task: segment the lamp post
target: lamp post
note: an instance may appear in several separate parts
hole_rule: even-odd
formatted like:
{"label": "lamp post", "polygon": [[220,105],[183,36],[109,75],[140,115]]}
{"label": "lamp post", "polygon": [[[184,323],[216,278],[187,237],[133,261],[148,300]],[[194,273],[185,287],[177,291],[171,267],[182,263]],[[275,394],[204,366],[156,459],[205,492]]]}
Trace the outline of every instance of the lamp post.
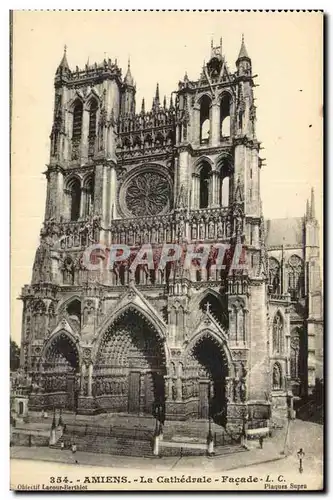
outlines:
{"label": "lamp post", "polygon": [[55,408],[54,406],[53,418],[50,432],[49,445],[54,445],[56,442],[56,423],[55,412]]}
{"label": "lamp post", "polygon": [[300,449],[297,453],[297,454],[299,461],[299,472],[302,473],[303,471],[303,459],[305,455],[305,454],[302,448],[300,448]]}
{"label": "lamp post", "polygon": [[247,426],[247,416],[244,412],[242,419],[242,426],[241,441],[241,445],[245,448],[247,448],[247,436],[246,432]]}
{"label": "lamp post", "polygon": [[155,426],[154,439],[154,443],[153,452],[154,456],[159,456],[159,442],[160,438],[159,433],[160,429],[159,428],[159,420],[158,415],[159,417],[157,410],[157,406],[155,406]]}
{"label": "lamp post", "polygon": [[56,427],[56,413],[55,406],[53,410],[53,414],[52,427],[50,428],[55,429]]}

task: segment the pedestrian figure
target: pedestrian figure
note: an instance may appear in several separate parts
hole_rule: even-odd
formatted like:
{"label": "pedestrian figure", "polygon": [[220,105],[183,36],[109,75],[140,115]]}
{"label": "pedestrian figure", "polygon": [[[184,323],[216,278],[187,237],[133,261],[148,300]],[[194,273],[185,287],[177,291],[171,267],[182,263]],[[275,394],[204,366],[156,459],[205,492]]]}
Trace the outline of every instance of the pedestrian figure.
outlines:
{"label": "pedestrian figure", "polygon": [[300,449],[297,453],[297,455],[299,459],[299,472],[302,473],[303,473],[303,459],[305,455],[305,454],[302,448],[300,448]]}
{"label": "pedestrian figure", "polygon": [[264,439],[263,436],[260,436],[259,439],[259,444],[261,449],[263,449],[263,443]]}

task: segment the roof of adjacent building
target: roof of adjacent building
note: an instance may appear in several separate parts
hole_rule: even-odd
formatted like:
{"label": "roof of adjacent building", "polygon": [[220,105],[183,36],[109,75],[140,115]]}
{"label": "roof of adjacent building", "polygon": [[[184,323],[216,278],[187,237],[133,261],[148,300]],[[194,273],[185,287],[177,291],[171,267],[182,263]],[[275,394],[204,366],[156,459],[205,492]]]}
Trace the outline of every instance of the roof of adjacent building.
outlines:
{"label": "roof of adjacent building", "polygon": [[265,220],[265,242],[268,247],[272,247],[286,245],[296,245],[303,246],[304,239],[303,230],[304,225],[304,221],[303,217],[297,217],[293,218],[271,219]]}

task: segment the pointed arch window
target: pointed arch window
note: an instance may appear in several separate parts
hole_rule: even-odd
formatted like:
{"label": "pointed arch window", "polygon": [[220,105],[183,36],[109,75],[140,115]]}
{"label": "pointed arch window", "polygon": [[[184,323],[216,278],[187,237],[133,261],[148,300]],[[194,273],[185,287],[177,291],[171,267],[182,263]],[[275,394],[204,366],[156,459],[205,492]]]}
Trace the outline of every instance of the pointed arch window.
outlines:
{"label": "pointed arch window", "polygon": [[283,321],[281,316],[278,312],[275,316],[273,323],[273,352],[277,354],[279,354],[283,352]]}
{"label": "pointed arch window", "polygon": [[216,201],[220,207],[229,207],[230,183],[230,177],[232,169],[231,167],[230,160],[227,158],[223,157],[217,161],[217,168],[219,175],[216,181],[217,181],[216,189],[217,189]]}
{"label": "pointed arch window", "polygon": [[81,100],[77,100],[74,106],[73,111],[72,137],[72,160],[75,160],[79,158],[79,153],[82,134],[82,129],[83,107]]}
{"label": "pointed arch window", "polygon": [[288,290],[291,296],[291,300],[296,300],[303,296],[303,281],[304,277],[303,270],[303,260],[299,257],[297,255],[293,255],[289,260],[288,265]]}
{"label": "pointed arch window", "polygon": [[208,163],[204,162],[200,170],[200,208],[207,208],[209,205],[210,199],[210,195],[211,173],[211,167]]}
{"label": "pointed arch window", "polygon": [[221,100],[220,109],[220,133],[221,139],[225,138],[230,137],[231,133],[230,109],[231,105],[231,100],[229,94],[225,93],[224,93]]}
{"label": "pointed arch window", "polygon": [[85,184],[85,217],[89,217],[93,214],[94,200],[94,177],[90,175]]}
{"label": "pointed arch window", "polygon": [[79,326],[80,326],[81,322],[81,301],[77,299],[73,299],[68,305],[67,304],[66,311],[70,319],[71,320]]}
{"label": "pointed arch window", "polygon": [[229,200],[230,182],[230,178],[229,176],[225,176],[221,178],[220,187],[220,203],[219,203],[221,207],[228,207],[229,205]]}
{"label": "pointed arch window", "polygon": [[73,120],[72,139],[75,140],[79,140],[81,139],[82,131],[82,124],[83,106],[82,102],[79,100],[75,103],[73,111]]}
{"label": "pointed arch window", "polygon": [[70,200],[69,199],[70,207],[70,220],[72,221],[76,221],[78,220],[80,216],[81,204],[81,187],[80,182],[78,179],[74,178],[68,184],[68,192]]}
{"label": "pointed arch window", "polygon": [[279,294],[280,292],[280,265],[276,258],[271,257],[270,259],[269,257],[269,282],[270,292],[273,294]]}
{"label": "pointed arch window", "polygon": [[89,156],[93,156],[95,152],[95,147],[97,128],[97,116],[98,104],[96,100],[97,99],[92,99],[90,106],[89,113],[89,131],[88,135],[89,147],[88,154]]}
{"label": "pointed arch window", "polygon": [[208,144],[209,140],[210,132],[210,111],[211,101],[208,96],[203,96],[200,102],[200,143],[203,144]]}

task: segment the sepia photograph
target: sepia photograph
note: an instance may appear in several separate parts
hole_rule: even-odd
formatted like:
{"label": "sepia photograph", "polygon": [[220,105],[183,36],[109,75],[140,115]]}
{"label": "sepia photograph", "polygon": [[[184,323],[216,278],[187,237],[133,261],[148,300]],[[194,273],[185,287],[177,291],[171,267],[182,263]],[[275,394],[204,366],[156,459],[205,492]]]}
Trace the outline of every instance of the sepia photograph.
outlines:
{"label": "sepia photograph", "polygon": [[210,491],[318,491],[324,489],[324,455],[323,186],[324,14],[319,11],[250,12],[236,11],[35,11],[11,11],[11,181],[10,485],[14,491]]}

